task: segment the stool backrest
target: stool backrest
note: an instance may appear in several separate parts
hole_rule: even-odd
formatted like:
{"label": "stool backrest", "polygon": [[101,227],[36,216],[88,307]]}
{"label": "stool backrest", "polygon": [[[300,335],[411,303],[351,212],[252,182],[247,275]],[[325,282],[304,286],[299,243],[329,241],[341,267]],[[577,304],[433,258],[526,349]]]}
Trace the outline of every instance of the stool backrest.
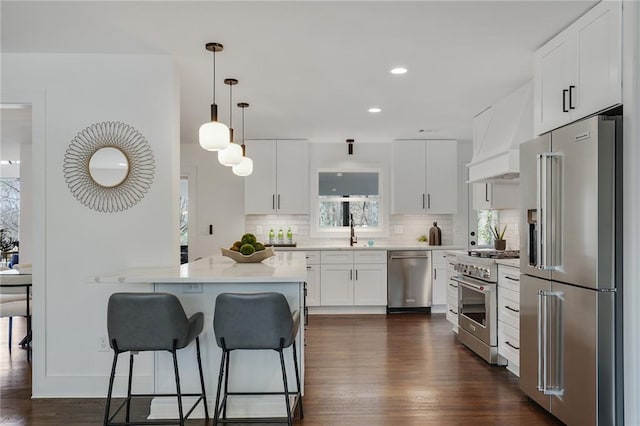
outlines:
{"label": "stool backrest", "polygon": [[230,350],[237,349],[279,349],[281,345],[281,339],[285,339],[282,347],[290,346],[298,331],[294,329],[294,323],[289,305],[284,295],[277,293],[259,293],[251,294],[229,293],[221,293],[216,299],[213,324],[217,343],[219,347],[223,347],[221,338],[224,338],[224,347]]}
{"label": "stool backrest", "polygon": [[115,293],[110,296],[108,304],[107,321],[110,344],[113,348],[113,340],[115,339],[118,351],[141,351],[172,350],[174,346],[174,340],[178,342],[178,348],[187,337],[189,330],[189,322],[180,301],[175,295],[163,293]]}

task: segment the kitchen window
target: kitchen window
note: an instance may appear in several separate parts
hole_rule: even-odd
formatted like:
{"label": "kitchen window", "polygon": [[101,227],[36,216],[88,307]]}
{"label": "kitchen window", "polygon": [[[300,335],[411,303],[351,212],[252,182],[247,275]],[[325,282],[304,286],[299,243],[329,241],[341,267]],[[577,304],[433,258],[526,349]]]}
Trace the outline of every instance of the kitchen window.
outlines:
{"label": "kitchen window", "polygon": [[491,229],[499,226],[499,210],[478,210],[477,218],[478,222],[478,247],[493,247],[494,239]]}
{"label": "kitchen window", "polygon": [[314,185],[317,189],[315,204],[312,212],[313,230],[322,236],[341,236],[348,233],[352,216],[356,232],[365,233],[371,235],[382,231],[382,222],[381,171],[350,171],[322,170],[317,173],[318,183]]}

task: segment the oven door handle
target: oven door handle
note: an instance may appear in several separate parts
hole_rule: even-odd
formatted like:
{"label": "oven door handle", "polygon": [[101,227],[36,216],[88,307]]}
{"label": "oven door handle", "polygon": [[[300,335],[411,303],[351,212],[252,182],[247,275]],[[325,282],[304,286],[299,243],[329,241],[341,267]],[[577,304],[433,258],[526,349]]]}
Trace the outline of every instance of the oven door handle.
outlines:
{"label": "oven door handle", "polygon": [[484,294],[490,293],[490,289],[486,287],[473,284],[463,281],[457,279],[453,279],[453,280],[458,282],[459,284],[460,285],[474,291]]}

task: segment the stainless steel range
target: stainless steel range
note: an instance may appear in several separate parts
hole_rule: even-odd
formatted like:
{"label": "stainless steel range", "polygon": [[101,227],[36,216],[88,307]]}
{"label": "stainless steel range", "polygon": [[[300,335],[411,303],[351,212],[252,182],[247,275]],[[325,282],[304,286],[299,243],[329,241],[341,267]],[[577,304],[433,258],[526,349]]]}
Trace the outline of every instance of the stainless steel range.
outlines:
{"label": "stainless steel range", "polygon": [[458,340],[479,355],[489,363],[502,365],[507,362],[498,355],[497,304],[497,289],[498,269],[495,258],[519,258],[519,251],[509,251],[477,250],[471,252],[466,256],[456,256],[457,262],[454,268],[459,274],[451,278],[458,287],[458,313],[459,323]]}

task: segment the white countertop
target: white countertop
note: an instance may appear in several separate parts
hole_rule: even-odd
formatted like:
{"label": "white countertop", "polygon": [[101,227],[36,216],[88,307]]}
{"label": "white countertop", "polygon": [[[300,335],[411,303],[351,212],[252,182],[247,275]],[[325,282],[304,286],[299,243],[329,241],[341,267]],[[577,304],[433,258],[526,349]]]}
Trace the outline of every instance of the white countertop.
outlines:
{"label": "white countertop", "polygon": [[275,247],[276,252],[285,250],[290,251],[304,251],[341,250],[464,250],[464,247],[460,246],[434,246],[426,244],[405,245],[389,244],[374,244],[373,246],[369,246],[364,243],[358,243],[358,245],[352,247],[347,244],[343,245],[339,244],[316,245],[312,244],[301,244],[296,247]]}
{"label": "white countertop", "polygon": [[258,263],[237,263],[231,259],[218,255],[210,256],[200,260],[173,267],[145,268],[134,268],[118,272],[96,275],[92,279],[98,283],[262,283],[304,282],[307,276],[306,259],[302,252],[278,251],[275,256]]}

